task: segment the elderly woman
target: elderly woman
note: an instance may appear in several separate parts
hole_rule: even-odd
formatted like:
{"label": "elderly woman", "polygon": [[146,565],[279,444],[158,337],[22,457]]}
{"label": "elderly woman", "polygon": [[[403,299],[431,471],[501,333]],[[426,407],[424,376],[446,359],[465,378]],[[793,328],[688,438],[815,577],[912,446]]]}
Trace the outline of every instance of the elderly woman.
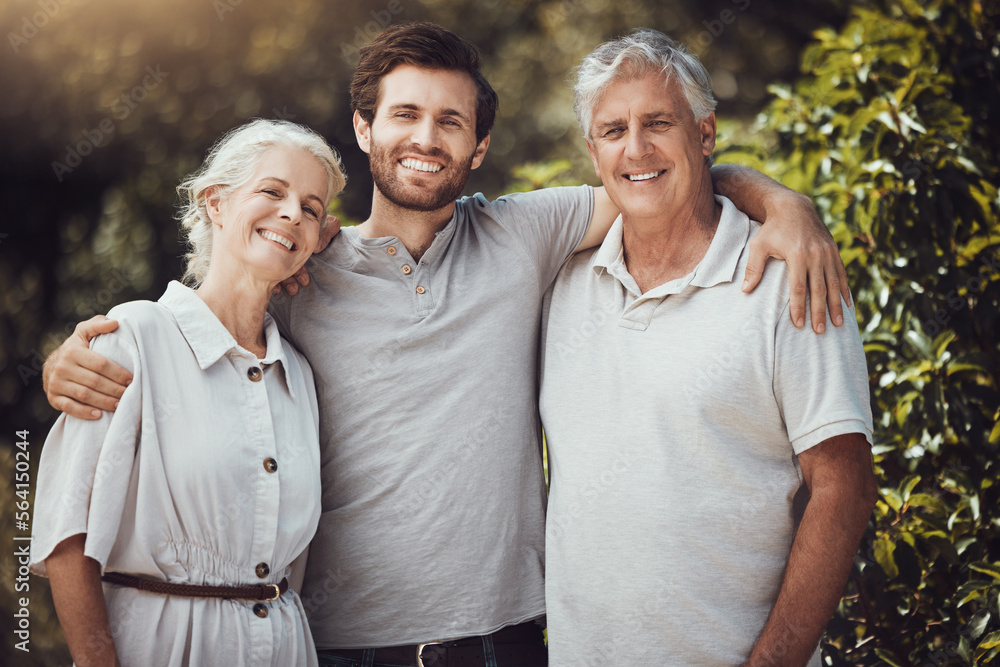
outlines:
{"label": "elderly woman", "polygon": [[50,577],[56,609],[77,665],[316,665],[315,652],[300,599],[287,583],[293,560],[304,552],[315,531],[320,513],[318,414],[312,373],[304,357],[280,337],[266,309],[274,287],[301,268],[317,246],[328,203],[346,183],[337,154],[316,133],[292,123],[258,120],[232,131],[213,148],[202,168],[178,188],[185,203],[182,224],[191,247],[186,276],[196,289],[172,281],[158,302],[130,302],[111,310],[120,328],[94,340],[93,347],[135,375],[116,410],[93,422],[62,416],[49,435],[40,462],[32,554],[32,571]]}

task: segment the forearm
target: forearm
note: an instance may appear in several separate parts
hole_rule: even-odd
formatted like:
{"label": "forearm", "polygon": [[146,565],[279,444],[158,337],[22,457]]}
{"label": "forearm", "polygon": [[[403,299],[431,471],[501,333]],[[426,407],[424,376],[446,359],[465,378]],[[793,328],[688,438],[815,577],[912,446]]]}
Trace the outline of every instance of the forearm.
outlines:
{"label": "forearm", "polygon": [[714,192],[730,199],[738,209],[747,214],[751,219],[764,223],[768,217],[769,212],[773,212],[784,206],[806,206],[811,210],[813,205],[810,199],[788,188],[771,178],[751,168],[735,165],[716,165],[711,168]]}
{"label": "forearm", "polygon": [[805,665],[814,651],[841,597],[861,538],[870,516],[872,505],[868,500],[869,494],[845,488],[815,493],[808,503],[792,546],[782,585],[776,602],[746,665],[750,667],[789,666]]}
{"label": "forearm", "polygon": [[75,664],[79,667],[104,666],[117,666],[118,662],[108,617],[100,576],[100,566],[96,561],[84,555],[85,533],[68,538],[60,543],[45,562],[51,585],[55,607]]}
{"label": "forearm", "polygon": [[608,195],[604,187],[594,188],[594,207],[590,223],[584,238],[574,252],[577,252],[594,247],[602,243],[620,211]]}

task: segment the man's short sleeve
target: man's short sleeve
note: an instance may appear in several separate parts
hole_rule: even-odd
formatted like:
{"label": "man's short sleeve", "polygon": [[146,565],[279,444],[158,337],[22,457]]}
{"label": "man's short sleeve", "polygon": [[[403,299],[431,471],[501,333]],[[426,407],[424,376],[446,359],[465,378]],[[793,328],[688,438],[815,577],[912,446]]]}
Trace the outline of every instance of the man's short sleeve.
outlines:
{"label": "man's short sleeve", "polygon": [[798,329],[791,324],[787,305],[780,315],[776,330],[773,391],[795,453],[799,454],[813,446],[833,437],[850,433],[862,433],[871,444],[873,427],[866,364],[863,346],[856,322],[855,309],[844,304],[844,324],[836,328],[828,319],[825,333],[814,334],[808,316],[804,328]]}
{"label": "man's short sleeve", "polygon": [[495,218],[517,238],[527,255],[533,259],[539,270],[541,290],[547,289],[554,280],[561,266],[581,243],[591,222],[594,204],[593,188],[587,185],[575,187],[555,187],[529,192],[506,195],[497,199],[493,204]]}

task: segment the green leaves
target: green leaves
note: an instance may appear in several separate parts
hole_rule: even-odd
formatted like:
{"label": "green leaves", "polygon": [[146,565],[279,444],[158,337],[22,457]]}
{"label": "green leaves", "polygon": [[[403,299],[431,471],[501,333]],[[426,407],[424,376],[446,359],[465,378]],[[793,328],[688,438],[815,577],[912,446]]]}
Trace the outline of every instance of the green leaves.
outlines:
{"label": "green leaves", "polygon": [[564,177],[572,169],[573,165],[569,160],[561,159],[547,162],[529,163],[514,168],[511,173],[517,180],[508,190],[508,192],[528,191],[561,185],[575,184],[577,183]]}
{"label": "green leaves", "polygon": [[801,58],[802,77],[791,86],[769,88],[775,99],[758,119],[752,145],[729,148],[724,154],[754,154],[779,181],[810,192],[842,248],[867,355],[875,432],[874,460],[883,487],[853,585],[827,635],[833,665],[964,665],[993,663],[1000,650],[1000,493],[996,481],[1000,455],[1000,255],[999,143],[994,130],[1000,110],[1000,40],[996,26],[997,3],[967,4],[897,0],[884,10],[872,5],[858,8],[840,31],[820,30]]}
{"label": "green leaves", "polygon": [[899,574],[899,570],[895,561],[894,555],[895,549],[895,543],[885,538],[877,538],[874,543],[874,553],[876,561],[882,569],[888,579],[895,579]]}

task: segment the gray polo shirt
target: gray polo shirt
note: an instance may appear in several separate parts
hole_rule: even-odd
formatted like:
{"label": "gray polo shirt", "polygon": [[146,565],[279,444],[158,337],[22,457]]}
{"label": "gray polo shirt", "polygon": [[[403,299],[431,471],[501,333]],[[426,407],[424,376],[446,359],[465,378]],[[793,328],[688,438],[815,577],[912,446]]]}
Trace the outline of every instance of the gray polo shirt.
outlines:
{"label": "gray polo shirt", "polygon": [[803,485],[797,454],[838,434],[863,433],[871,443],[872,422],[865,359],[853,309],[845,309],[845,325],[816,336],[809,325],[797,330],[788,317],[788,271],[781,262],[771,262],[759,286],[749,295],[740,291],[749,242],[760,227],[722,197],[723,213],[709,250],[693,272],[642,294],[622,261],[622,220],[618,219],[601,248],[580,253],[567,262],[545,303],[540,406],[548,444],[551,481],[547,534],[547,598],[550,660],[553,667],[597,665],[738,665],[746,659],[764,625],[779,590],[796,527],[793,502]]}
{"label": "gray polo shirt", "polygon": [[490,202],[480,195],[458,201],[454,215],[417,263],[395,237],[363,239],[354,228],[345,228],[325,251],[307,264],[314,283],[294,297],[274,298],[271,309],[284,334],[306,355],[315,373],[320,409],[323,511],[310,554],[302,598],[318,648],[372,647],[416,643],[488,633],[544,614],[543,557],[545,489],[540,457],[540,428],[537,411],[537,351],[541,301],[561,265],[580,243],[589,224],[593,205],[593,188],[583,186],[512,195]]}

